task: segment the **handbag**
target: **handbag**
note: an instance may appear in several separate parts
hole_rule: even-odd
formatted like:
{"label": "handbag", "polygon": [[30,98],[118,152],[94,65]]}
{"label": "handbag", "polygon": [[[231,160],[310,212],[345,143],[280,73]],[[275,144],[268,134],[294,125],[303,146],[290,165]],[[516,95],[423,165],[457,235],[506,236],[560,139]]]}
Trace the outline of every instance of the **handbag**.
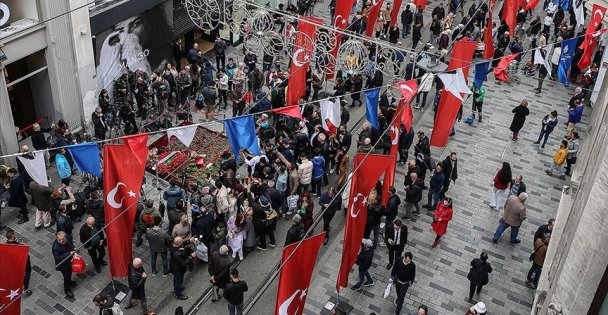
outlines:
{"label": "handbag", "polygon": [[266,223],[268,224],[272,223],[273,220],[278,217],[278,212],[276,210],[272,209],[268,210],[270,211],[266,211]]}
{"label": "handbag", "polygon": [[383,298],[387,298],[390,294],[393,284],[393,283],[392,279],[389,279],[389,280],[386,287],[384,291]]}
{"label": "handbag", "polygon": [[86,265],[85,261],[83,257],[76,254],[74,254],[74,255],[71,262],[71,266],[72,272],[79,274],[84,272],[86,269]]}

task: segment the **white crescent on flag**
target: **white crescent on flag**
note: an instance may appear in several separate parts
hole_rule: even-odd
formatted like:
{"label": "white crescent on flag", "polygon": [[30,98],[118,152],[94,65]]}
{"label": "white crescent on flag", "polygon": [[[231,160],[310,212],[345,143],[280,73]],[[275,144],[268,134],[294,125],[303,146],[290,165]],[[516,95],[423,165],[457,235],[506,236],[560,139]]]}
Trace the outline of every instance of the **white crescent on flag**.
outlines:
{"label": "white crescent on flag", "polygon": [[126,186],[125,184],[121,182],[117,182],[117,183],[113,189],[109,192],[106,198],[106,202],[112,207],[116,209],[120,209],[122,206],[124,200],[124,196],[123,199],[122,197],[119,203],[116,202],[115,197],[116,193],[118,192],[118,188],[121,186]]}

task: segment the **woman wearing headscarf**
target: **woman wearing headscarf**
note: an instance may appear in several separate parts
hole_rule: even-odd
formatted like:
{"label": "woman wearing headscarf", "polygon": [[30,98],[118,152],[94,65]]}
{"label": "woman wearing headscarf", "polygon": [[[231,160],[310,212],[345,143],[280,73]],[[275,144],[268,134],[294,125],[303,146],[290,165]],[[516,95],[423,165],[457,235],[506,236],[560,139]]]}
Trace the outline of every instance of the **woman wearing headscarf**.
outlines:
{"label": "woman wearing headscarf", "polygon": [[519,132],[522,128],[525,122],[526,118],[530,113],[528,107],[528,101],[524,99],[520,104],[511,111],[514,115],[512,122],[510,126],[510,130],[512,131],[512,141],[517,141]]}

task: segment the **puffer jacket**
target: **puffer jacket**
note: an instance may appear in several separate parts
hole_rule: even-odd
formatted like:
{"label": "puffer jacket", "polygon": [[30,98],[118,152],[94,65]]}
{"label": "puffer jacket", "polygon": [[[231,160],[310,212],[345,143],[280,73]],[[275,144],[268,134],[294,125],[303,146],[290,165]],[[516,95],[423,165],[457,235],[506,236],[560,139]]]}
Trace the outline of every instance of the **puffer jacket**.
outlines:
{"label": "puffer jacket", "polygon": [[313,163],[307,159],[303,159],[301,164],[299,165],[298,170],[299,180],[300,184],[304,185],[309,184],[311,183],[313,168]]}
{"label": "puffer jacket", "polygon": [[434,78],[434,74],[430,72],[426,72],[422,77],[419,89],[420,92],[429,92],[431,89],[433,84]]}
{"label": "puffer jacket", "polygon": [[325,161],[323,157],[321,156],[317,156],[312,159],[313,166],[312,177],[313,179],[317,180],[323,177],[323,176],[325,172],[324,168],[325,166]]}

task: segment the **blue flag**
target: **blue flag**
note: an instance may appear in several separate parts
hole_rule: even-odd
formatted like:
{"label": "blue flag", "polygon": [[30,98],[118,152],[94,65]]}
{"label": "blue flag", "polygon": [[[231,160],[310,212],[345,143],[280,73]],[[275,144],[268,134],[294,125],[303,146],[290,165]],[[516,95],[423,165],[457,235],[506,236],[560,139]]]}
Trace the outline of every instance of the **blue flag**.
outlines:
{"label": "blue flag", "polygon": [[375,129],[379,128],[378,113],[378,104],[380,92],[380,88],[374,88],[376,89],[369,90],[365,92],[366,98],[366,118],[371,124]]}
{"label": "blue flag", "polygon": [[256,134],[256,128],[253,116],[249,115],[225,120],[224,122],[229,142],[236,160],[239,161],[240,158],[239,153],[242,147],[259,156],[260,153],[258,141]]}
{"label": "blue flag", "polygon": [[564,11],[568,11],[570,7],[571,3],[570,4],[571,0],[559,0],[559,4]]}
{"label": "blue flag", "polygon": [[480,88],[485,81],[487,81],[487,73],[489,68],[490,62],[490,61],[480,63],[476,64],[475,69],[474,86],[478,89]]}
{"label": "blue flag", "polygon": [[70,153],[73,159],[74,163],[80,172],[85,172],[95,176],[101,177],[101,167],[100,152],[99,145],[95,143],[84,143],[66,147]]}
{"label": "blue flag", "polygon": [[568,86],[568,71],[571,65],[572,61],[575,51],[578,38],[573,38],[561,42],[561,50],[560,61],[558,67],[558,75],[560,82],[567,86]]}

